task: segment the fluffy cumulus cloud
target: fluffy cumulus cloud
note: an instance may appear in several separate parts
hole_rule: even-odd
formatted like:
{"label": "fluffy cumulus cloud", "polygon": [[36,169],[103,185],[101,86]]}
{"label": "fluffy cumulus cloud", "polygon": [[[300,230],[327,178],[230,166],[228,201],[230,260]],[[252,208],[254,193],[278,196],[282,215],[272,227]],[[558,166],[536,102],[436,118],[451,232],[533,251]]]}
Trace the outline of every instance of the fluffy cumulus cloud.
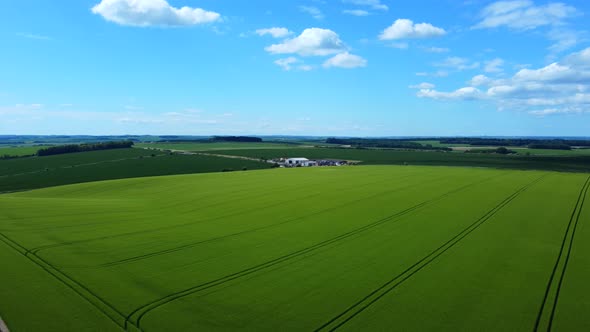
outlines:
{"label": "fluffy cumulus cloud", "polygon": [[346,52],[335,55],[334,57],[333,57],[325,61],[323,65],[324,68],[336,67],[349,69],[353,68],[364,67],[367,65],[367,61],[363,58],[359,56],[351,54]]}
{"label": "fluffy cumulus cloud", "polygon": [[473,27],[476,28],[488,28],[505,27],[525,30],[547,25],[558,25],[565,19],[577,13],[576,8],[560,3],[550,3],[538,6],[529,0],[518,0],[514,1],[501,1],[495,2],[485,7],[480,14],[482,20]]}
{"label": "fluffy cumulus cloud", "polygon": [[272,54],[298,54],[302,56],[323,56],[345,52],[347,48],[338,35],[338,34],[331,30],[318,28],[307,28],[299,36],[286,40],[281,43],[271,45],[265,48],[266,51]]}
{"label": "fluffy cumulus cloud", "polygon": [[176,8],[172,6],[165,0],[103,0],[92,8],[92,12],[101,16],[108,21],[123,25],[144,27],[149,26],[189,26],[215,22],[220,20],[220,14],[199,8],[193,8],[185,6],[180,8]]}
{"label": "fluffy cumulus cloud", "polygon": [[392,25],[383,30],[378,39],[385,40],[407,39],[414,38],[429,38],[441,36],[446,34],[446,31],[429,23],[415,23],[411,20],[407,19],[397,19]]}
{"label": "fluffy cumulus cloud", "polygon": [[322,68],[354,68],[365,67],[368,61],[360,56],[349,53],[349,49],[346,45],[340,38],[338,34],[331,30],[318,28],[309,28],[304,30],[301,34],[293,38],[288,38],[279,43],[268,46],[264,49],[271,54],[278,55],[292,55],[288,57],[276,60],[273,62],[287,72],[293,69],[301,71],[309,71],[320,66],[305,64],[294,55],[305,57],[322,57],[333,56],[322,63]]}
{"label": "fluffy cumulus cloud", "polygon": [[254,32],[260,36],[269,35],[275,38],[282,38],[290,35],[293,33],[286,28],[282,27],[273,27],[271,28],[259,29]]}
{"label": "fluffy cumulus cloud", "polygon": [[500,110],[510,110],[525,111],[533,115],[542,116],[558,114],[566,114],[590,112],[590,47],[565,57],[562,61],[553,63],[543,67],[534,69],[521,69],[509,78],[494,79],[482,74],[473,77],[469,82],[470,86],[460,88],[454,91],[448,92],[437,91],[432,88],[419,89],[417,97],[446,100],[487,100],[496,104]]}
{"label": "fluffy cumulus cloud", "polygon": [[356,5],[361,6],[367,6],[371,8],[371,9],[387,11],[389,9],[387,5],[383,4],[382,4],[380,0],[343,0],[344,3]]}

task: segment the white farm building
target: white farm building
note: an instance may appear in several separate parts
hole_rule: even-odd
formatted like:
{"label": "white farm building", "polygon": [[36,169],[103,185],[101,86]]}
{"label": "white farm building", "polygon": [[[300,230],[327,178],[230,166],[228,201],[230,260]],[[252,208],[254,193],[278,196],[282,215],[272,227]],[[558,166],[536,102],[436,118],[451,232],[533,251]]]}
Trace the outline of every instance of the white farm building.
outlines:
{"label": "white farm building", "polygon": [[289,158],[285,160],[284,165],[286,167],[304,167],[317,166],[317,162],[315,161],[310,161],[309,159],[305,158]]}

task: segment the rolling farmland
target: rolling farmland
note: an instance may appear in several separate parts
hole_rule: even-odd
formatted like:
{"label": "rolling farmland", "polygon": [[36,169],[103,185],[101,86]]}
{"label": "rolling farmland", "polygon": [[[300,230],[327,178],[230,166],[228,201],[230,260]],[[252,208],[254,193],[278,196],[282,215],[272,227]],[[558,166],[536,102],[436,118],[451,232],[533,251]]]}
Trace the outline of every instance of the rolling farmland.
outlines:
{"label": "rolling farmland", "polygon": [[322,148],[300,148],[298,149],[251,149],[215,151],[219,154],[269,159],[283,157],[306,157],[312,159],[320,159],[327,158],[351,160],[359,161],[366,165],[401,165],[405,164],[412,165],[468,166],[473,167],[487,167],[513,169],[530,169],[581,172],[590,172],[590,155],[562,156],[509,156],[447,152],[413,151],[374,149]]}
{"label": "rolling farmland", "polygon": [[266,142],[253,143],[245,142],[220,142],[202,143],[194,142],[186,143],[164,142],[156,142],[154,143],[139,143],[134,146],[141,148],[146,148],[170,150],[201,151],[231,150],[252,149],[279,149],[303,147],[304,145],[291,143],[291,144],[284,143]]}
{"label": "rolling farmland", "polygon": [[128,330],[132,331],[195,330],[365,330],[495,330],[566,331],[590,329],[590,297],[584,285],[589,277],[590,210],[588,206],[589,174],[440,167],[360,166],[335,168],[283,169],[128,179],[79,184],[0,195],[0,259],[7,268],[0,276],[0,314],[11,330]]}
{"label": "rolling farmland", "polygon": [[6,192],[93,181],[149,176],[195,173],[218,172],[225,170],[259,169],[270,168],[270,164],[256,161],[222,158],[211,156],[170,154],[165,154],[159,151],[152,151],[131,148],[111,150],[83,152],[41,157],[32,157],[4,160],[0,160],[0,192]]}

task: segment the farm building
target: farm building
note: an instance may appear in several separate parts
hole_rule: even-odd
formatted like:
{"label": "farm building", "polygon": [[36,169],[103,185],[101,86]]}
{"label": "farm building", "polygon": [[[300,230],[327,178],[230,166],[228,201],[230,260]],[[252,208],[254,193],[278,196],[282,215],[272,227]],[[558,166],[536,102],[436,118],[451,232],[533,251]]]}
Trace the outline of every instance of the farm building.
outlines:
{"label": "farm building", "polygon": [[304,158],[289,158],[285,160],[284,165],[286,167],[304,167],[317,166],[317,162],[313,161],[308,160],[310,159]]}

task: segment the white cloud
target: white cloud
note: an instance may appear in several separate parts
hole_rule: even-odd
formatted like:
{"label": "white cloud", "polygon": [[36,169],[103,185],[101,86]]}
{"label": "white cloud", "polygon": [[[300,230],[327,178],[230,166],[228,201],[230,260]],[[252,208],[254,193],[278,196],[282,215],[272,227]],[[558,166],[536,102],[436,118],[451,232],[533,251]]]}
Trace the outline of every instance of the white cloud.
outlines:
{"label": "white cloud", "polygon": [[272,54],[298,54],[302,56],[323,56],[345,52],[347,48],[338,35],[332,30],[317,28],[307,28],[300,35],[294,38],[285,40],[285,41],[279,44],[274,44],[265,48],[266,51]]}
{"label": "white cloud", "polygon": [[16,35],[20,37],[31,39],[42,40],[48,41],[53,39],[52,38],[44,35],[27,33],[17,33]]}
{"label": "white cloud", "polygon": [[448,72],[444,70],[437,70],[439,71],[429,73],[427,72],[418,72],[414,75],[419,76],[423,76],[442,77],[446,77],[448,76]]}
{"label": "white cloud", "polygon": [[503,71],[502,67],[504,64],[504,60],[503,60],[499,58],[495,58],[495,59],[488,61],[485,62],[484,71],[488,73],[496,73],[501,72]]}
{"label": "white cloud", "polygon": [[557,63],[553,63],[542,68],[533,70],[529,69],[521,69],[513,78],[518,81],[530,81],[556,83],[575,83],[590,84],[590,71],[577,68],[570,66]]}
{"label": "white cloud", "polygon": [[506,27],[521,30],[533,29],[541,26],[561,24],[563,20],[576,14],[577,10],[573,7],[560,3],[549,3],[545,5],[537,6],[530,0],[517,0],[515,1],[501,1],[495,2],[485,7],[481,12],[481,21],[473,27],[477,29],[484,28]]}
{"label": "white cloud", "polygon": [[400,42],[398,43],[393,43],[389,44],[389,46],[395,48],[405,50],[409,48],[409,44],[405,42]]}
{"label": "white cloud", "polygon": [[325,17],[321,10],[319,8],[311,6],[299,6],[299,10],[310,15],[314,18],[318,20],[320,20],[324,18]]}
{"label": "white cloud", "polygon": [[293,33],[286,28],[280,27],[273,27],[271,28],[259,29],[255,31],[259,36],[270,35],[275,38],[280,38],[285,37]]}
{"label": "white cloud", "polygon": [[92,8],[92,12],[101,16],[108,21],[123,25],[143,27],[150,26],[188,26],[215,22],[220,20],[220,14],[211,11],[207,11],[200,8],[193,8],[185,6],[180,8],[176,8],[172,6],[165,0],[103,0]]}
{"label": "white cloud", "polygon": [[521,69],[509,78],[493,79],[481,74],[473,77],[469,82],[470,86],[462,88],[449,92],[443,92],[432,89],[422,89],[417,93],[417,97],[446,100],[471,100],[475,99],[486,100],[495,104],[501,110],[508,110],[525,111],[530,114],[540,116],[559,114],[590,113],[590,47],[569,55],[559,62],[555,62],[543,67],[534,69]]}
{"label": "white cloud", "polygon": [[386,11],[389,9],[387,5],[382,4],[380,0],[343,0],[343,3],[346,3],[361,6],[367,6],[373,9],[378,10],[382,10]]}
{"label": "white cloud", "polygon": [[313,70],[314,67],[310,65],[305,64],[299,59],[295,57],[289,57],[285,58],[279,59],[273,62],[284,70],[286,71],[290,71],[294,69],[301,71],[309,71]]}
{"label": "white cloud", "polygon": [[567,29],[559,28],[561,29],[553,29],[547,34],[547,38],[554,43],[548,48],[551,53],[554,54],[560,53],[573,47],[577,45],[580,41],[579,32]]}
{"label": "white cloud", "polygon": [[416,89],[431,89],[435,88],[435,85],[430,83],[424,82],[416,85],[410,85],[409,88]]}
{"label": "white cloud", "polygon": [[283,69],[283,70],[288,71],[292,69],[292,65],[299,62],[299,61],[297,58],[293,57],[287,57],[289,58],[284,58],[274,61],[274,63]]}
{"label": "white cloud", "polygon": [[472,86],[476,86],[489,85],[492,80],[486,76],[481,74],[473,77],[469,82],[470,85]]}
{"label": "white cloud", "polygon": [[484,95],[479,89],[472,87],[464,87],[451,92],[441,92],[431,89],[422,89],[418,91],[417,96],[421,98],[428,98],[442,100],[472,100],[481,99]]}
{"label": "white cloud", "polygon": [[347,52],[345,52],[336,55],[329,59],[324,62],[323,67],[327,68],[334,67],[345,68],[349,69],[353,68],[364,67],[367,65],[367,60],[359,56],[351,54]]}
{"label": "white cloud", "polygon": [[388,27],[380,34],[379,39],[384,40],[404,39],[411,38],[429,38],[441,36],[447,34],[444,29],[434,26],[429,23],[420,23],[414,24],[412,20],[406,19],[397,19],[392,25]]}
{"label": "white cloud", "polygon": [[342,13],[355,16],[367,16],[371,14],[368,11],[364,10],[356,9],[358,10],[343,10]]}
{"label": "white cloud", "polygon": [[574,107],[575,108],[562,108],[564,109],[550,108],[546,109],[529,111],[528,113],[533,115],[542,117],[550,115],[565,114],[585,113],[582,109]]}
{"label": "white cloud", "polygon": [[460,71],[474,69],[478,68],[481,64],[478,62],[472,62],[468,59],[459,57],[448,57],[442,61],[435,64],[436,66],[450,68]]}
{"label": "white cloud", "polygon": [[578,52],[568,55],[563,62],[568,65],[572,67],[577,68],[588,70],[590,70],[590,47]]}

